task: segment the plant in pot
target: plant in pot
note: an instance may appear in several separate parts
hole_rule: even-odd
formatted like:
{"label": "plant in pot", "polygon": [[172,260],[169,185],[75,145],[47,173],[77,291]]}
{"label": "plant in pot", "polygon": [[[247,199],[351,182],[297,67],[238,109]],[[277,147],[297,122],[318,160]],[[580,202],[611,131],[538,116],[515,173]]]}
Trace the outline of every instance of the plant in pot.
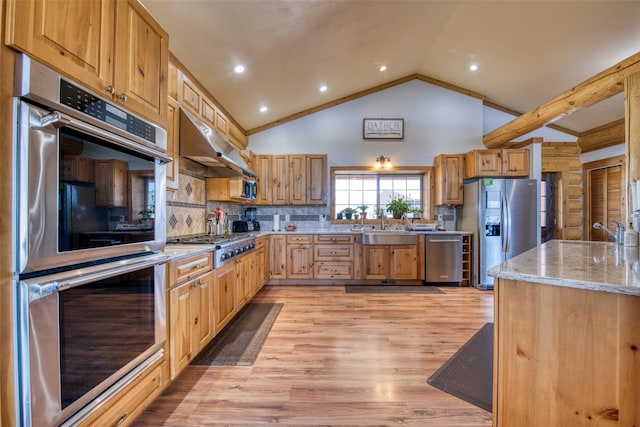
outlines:
{"label": "plant in pot", "polygon": [[347,220],[351,220],[353,215],[356,211],[355,209],[351,208],[348,207],[348,208],[343,209],[342,214],[343,212],[343,217]]}
{"label": "plant in pot", "polygon": [[402,197],[398,197],[391,200],[386,206],[386,211],[392,213],[394,219],[400,219],[404,215],[408,213],[411,209],[411,204],[407,200]]}
{"label": "plant in pot", "polygon": [[361,217],[366,220],[367,214],[366,210],[368,209],[368,205],[360,205],[357,207],[361,212]]}

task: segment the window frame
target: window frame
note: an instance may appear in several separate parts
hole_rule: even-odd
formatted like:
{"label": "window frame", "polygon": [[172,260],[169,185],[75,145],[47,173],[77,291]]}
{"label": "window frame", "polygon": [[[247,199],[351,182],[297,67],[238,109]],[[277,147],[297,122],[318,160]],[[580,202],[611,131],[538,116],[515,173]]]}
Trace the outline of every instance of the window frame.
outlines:
{"label": "window frame", "polygon": [[[433,196],[434,192],[433,167],[416,166],[400,167],[389,170],[379,170],[371,167],[357,166],[331,166],[330,171],[330,223],[335,224],[361,223],[362,219],[356,220],[336,219],[335,200],[335,181],[336,175],[340,175],[346,172],[351,172],[357,174],[369,173],[373,175],[422,175],[422,183],[421,206],[423,210],[422,217],[414,222],[425,222],[433,220],[434,202]],[[385,223],[400,223],[402,219],[385,218]],[[363,224],[375,224],[379,223],[380,219],[366,219]]]}

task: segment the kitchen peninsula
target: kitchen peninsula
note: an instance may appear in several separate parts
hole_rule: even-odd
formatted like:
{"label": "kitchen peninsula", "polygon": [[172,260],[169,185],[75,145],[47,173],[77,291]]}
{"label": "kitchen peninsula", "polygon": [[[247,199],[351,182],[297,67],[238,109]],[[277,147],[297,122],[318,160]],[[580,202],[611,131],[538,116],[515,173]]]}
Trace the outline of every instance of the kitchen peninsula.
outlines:
{"label": "kitchen peninsula", "polygon": [[632,248],[605,243],[554,240],[530,250],[490,270],[489,274],[495,277],[495,316],[493,426],[534,425],[640,425],[640,331],[637,326],[640,322],[640,266],[637,247]]}

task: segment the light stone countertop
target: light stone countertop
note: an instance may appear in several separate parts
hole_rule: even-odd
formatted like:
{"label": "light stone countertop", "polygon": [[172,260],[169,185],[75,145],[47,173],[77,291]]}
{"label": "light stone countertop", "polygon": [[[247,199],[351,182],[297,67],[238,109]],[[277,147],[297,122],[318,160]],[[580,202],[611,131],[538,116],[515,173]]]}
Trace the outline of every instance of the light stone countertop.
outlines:
{"label": "light stone countertop", "polygon": [[493,277],[588,290],[640,296],[640,264],[638,247],[627,247],[610,243],[594,242],[553,240],[526,252],[488,270],[488,274]]}
{"label": "light stone countertop", "polygon": [[168,244],[165,246],[164,253],[170,257],[170,262],[177,261],[181,259],[202,254],[213,251],[216,245],[208,244]]}

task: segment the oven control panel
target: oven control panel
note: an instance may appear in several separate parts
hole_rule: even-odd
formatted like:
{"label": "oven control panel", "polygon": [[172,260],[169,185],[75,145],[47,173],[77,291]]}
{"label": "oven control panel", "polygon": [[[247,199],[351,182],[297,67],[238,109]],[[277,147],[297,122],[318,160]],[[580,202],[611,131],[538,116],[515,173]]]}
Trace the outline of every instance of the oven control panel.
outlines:
{"label": "oven control panel", "polygon": [[152,143],[156,144],[156,137],[155,128],[151,125],[103,100],[94,96],[86,91],[63,79],[60,79],[60,103],[81,112],[89,115],[101,121],[124,130]]}

